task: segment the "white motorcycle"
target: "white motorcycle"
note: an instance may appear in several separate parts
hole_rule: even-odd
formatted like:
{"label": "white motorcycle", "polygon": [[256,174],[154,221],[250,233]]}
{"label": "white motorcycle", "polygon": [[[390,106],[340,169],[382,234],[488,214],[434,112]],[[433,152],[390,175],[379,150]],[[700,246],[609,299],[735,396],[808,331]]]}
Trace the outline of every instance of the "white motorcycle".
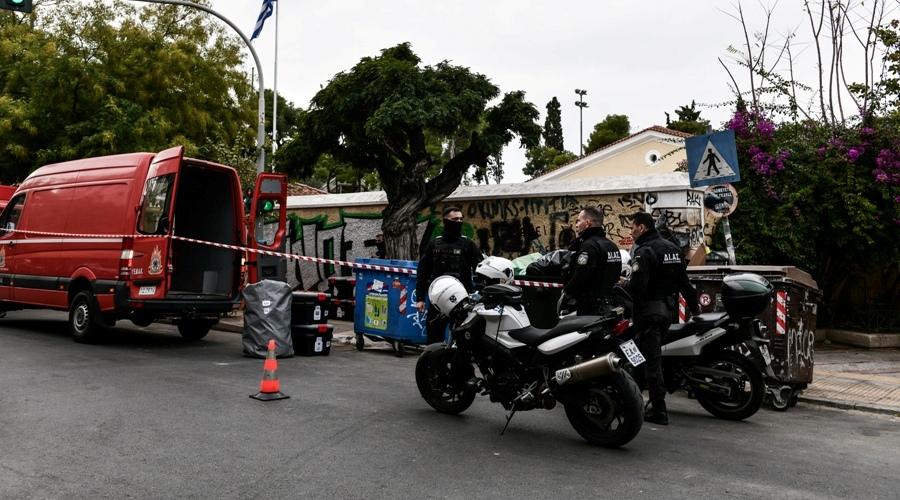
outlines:
{"label": "white motorcycle", "polygon": [[641,364],[643,358],[632,342],[622,343],[616,335],[629,326],[620,307],[605,317],[584,316],[564,318],[552,329],[539,329],[531,326],[525,310],[520,288],[506,284],[489,285],[470,298],[460,281],[450,276],[441,276],[432,283],[428,292],[431,303],[452,322],[448,341],[427,346],[416,364],[416,382],[421,395],[430,406],[442,413],[457,414],[467,409],[479,393],[503,405],[508,412],[506,426],[517,411],[554,408],[557,402],[562,403],[569,421],[575,430],[590,443],[605,447],[618,447],[632,441],[643,425],[643,399],[634,380],[623,367]]}

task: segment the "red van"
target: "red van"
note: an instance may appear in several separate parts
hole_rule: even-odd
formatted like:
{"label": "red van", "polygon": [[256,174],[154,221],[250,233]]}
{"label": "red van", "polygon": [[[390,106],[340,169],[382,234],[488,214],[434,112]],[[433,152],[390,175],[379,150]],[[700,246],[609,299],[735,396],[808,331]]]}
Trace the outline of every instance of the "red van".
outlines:
{"label": "red van", "polygon": [[7,204],[9,200],[16,191],[16,186],[12,186],[0,185],[0,210],[2,210]]}
{"label": "red van", "polygon": [[258,214],[279,220],[273,236],[248,238],[247,227],[263,227],[244,213],[243,191],[234,168],[183,157],[183,146],[156,153],[135,153],[78,160],[40,167],[23,181],[0,216],[0,312],[38,307],[68,311],[70,332],[77,342],[95,341],[103,328],[113,326],[118,319],[128,319],[140,327],[162,318],[172,318],[183,338],[199,339],[205,336],[221,315],[239,307],[244,277],[240,269],[247,257],[243,247],[277,249],[284,237],[287,185],[284,175],[261,173],[256,185],[251,207],[273,207],[275,211]]}

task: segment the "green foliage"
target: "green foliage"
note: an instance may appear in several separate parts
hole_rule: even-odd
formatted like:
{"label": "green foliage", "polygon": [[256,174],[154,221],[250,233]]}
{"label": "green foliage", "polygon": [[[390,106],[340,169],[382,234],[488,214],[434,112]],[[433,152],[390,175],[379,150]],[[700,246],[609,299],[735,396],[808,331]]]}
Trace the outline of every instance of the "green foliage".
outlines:
{"label": "green foliage", "polygon": [[584,153],[588,154],[604,147],[630,135],[630,123],[628,117],[624,115],[607,115],[603,121],[595,125],[593,132],[590,135]]}
{"label": "green foliage", "polygon": [[669,113],[666,113],[666,127],[670,129],[696,135],[700,135],[705,134],[710,122],[707,120],[701,120],[700,117],[701,112],[696,110],[696,104],[693,100],[690,106],[682,106],[674,112],[679,117],[675,122],[671,121]]}
{"label": "green foliage", "polygon": [[533,178],[544,174],[573,161],[578,157],[574,154],[567,151],[560,151],[554,148],[543,146],[530,149],[526,152],[527,165],[523,168],[523,172]]}
{"label": "green foliage", "polygon": [[[501,149],[517,135],[525,148],[538,145],[541,127],[535,123],[538,113],[533,104],[525,101],[523,91],[510,92],[500,97],[499,89],[484,76],[445,62],[423,67],[407,42],[381,51],[379,57],[365,57],[349,71],[339,73],[313,97],[310,110],[301,117],[293,140],[278,151],[275,161],[279,169],[299,177],[309,176],[321,155],[329,154],[338,162],[349,164],[360,172],[377,172],[389,204],[385,212],[383,230],[390,254],[405,258],[416,257],[415,218],[420,211],[439,202],[459,186],[467,172],[474,166],[494,171],[485,173],[495,179],[502,175]],[[436,143],[455,144],[453,153],[448,155],[435,151]],[[392,248],[400,238],[403,243]]]}
{"label": "green foliage", "polygon": [[[777,126],[759,114],[738,111],[726,127],[735,129],[742,180],[736,184],[740,202],[738,209],[730,218],[738,260],[742,264],[794,265],[811,273],[825,293],[826,302],[834,302],[845,292],[852,274],[880,272],[896,267],[900,259],[900,154],[900,120],[898,116],[874,117],[844,128],[835,128],[812,121],[786,123]],[[884,295],[875,300],[897,303],[897,285],[886,285]]]}
{"label": "green foliage", "polygon": [[561,107],[559,102],[555,96],[546,106],[547,114],[544,125],[543,132],[544,146],[560,151],[564,151],[563,132],[561,122]]}
{"label": "green foliage", "polygon": [[275,142],[279,147],[285,144],[295,133],[301,117],[305,110],[295,107],[293,103],[286,100],[282,95],[278,95],[277,112],[277,127],[276,129],[277,137],[272,138],[272,104],[275,98],[274,90],[270,89],[265,89],[264,93],[266,106],[265,111],[265,129],[269,131],[269,140]]}
{"label": "green foliage", "polygon": [[0,129],[6,140],[0,154],[2,182],[21,180],[33,169],[43,164],[84,157],[138,151],[157,151],[183,143],[189,154],[201,154],[210,142],[253,148],[255,133],[255,100],[242,66],[242,45],[204,12],[183,7],[151,5],[139,9],[127,2],[61,0],[55,4],[41,4],[28,18],[0,15]]}

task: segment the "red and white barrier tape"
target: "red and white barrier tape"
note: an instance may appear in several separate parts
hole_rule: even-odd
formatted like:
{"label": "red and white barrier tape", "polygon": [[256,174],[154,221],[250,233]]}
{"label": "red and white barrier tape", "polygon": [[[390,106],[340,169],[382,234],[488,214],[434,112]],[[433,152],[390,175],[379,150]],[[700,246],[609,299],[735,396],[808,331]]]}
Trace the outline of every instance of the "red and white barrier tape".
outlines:
{"label": "red and white barrier tape", "polygon": [[[173,235],[166,235],[165,237],[177,240],[222,248],[283,258],[314,262],[354,268],[402,273],[416,275],[415,269],[359,263],[312,257],[251,248],[207,241]],[[115,239],[162,237],[159,235],[145,235],[141,234],[121,235],[99,235],[68,233],[45,232],[15,229],[9,232],[33,235],[66,238],[117,238]],[[551,288],[562,288],[563,284],[518,280],[513,280],[512,285]]]}
{"label": "red and white barrier tape", "polygon": [[548,288],[562,288],[564,285],[560,283],[540,282],[529,281],[523,280],[513,280],[511,284],[519,286],[537,287]]}

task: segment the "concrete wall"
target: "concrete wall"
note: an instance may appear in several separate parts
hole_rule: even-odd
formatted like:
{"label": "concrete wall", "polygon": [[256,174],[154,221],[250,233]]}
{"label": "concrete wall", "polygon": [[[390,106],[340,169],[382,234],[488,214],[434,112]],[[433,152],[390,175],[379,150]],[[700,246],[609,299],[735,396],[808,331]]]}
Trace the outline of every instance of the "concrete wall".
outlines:
{"label": "concrete wall", "polygon": [[[625,250],[631,247],[630,226],[626,216],[642,209],[666,220],[672,230],[683,233],[692,248],[698,247],[704,240],[704,211],[702,205],[703,189],[690,189],[686,172],[661,174],[480,186],[462,186],[442,202],[420,214],[417,235],[421,243],[427,242],[439,227],[442,208],[452,205],[460,207],[465,217],[463,233],[476,240],[485,255],[499,255],[511,259],[540,250],[524,239],[524,227],[530,223],[540,234],[538,240],[546,251],[565,248],[574,236],[574,222],[582,207],[588,205],[600,206],[605,215],[605,227],[609,238]],[[381,232],[381,212],[388,202],[383,192],[356,193],[289,197],[288,210],[300,220],[300,228],[289,243],[289,252],[313,257],[346,261],[375,256],[374,237]],[[341,269],[329,264],[293,261],[288,267],[288,282],[296,288],[325,290],[328,277],[341,274]]]}

